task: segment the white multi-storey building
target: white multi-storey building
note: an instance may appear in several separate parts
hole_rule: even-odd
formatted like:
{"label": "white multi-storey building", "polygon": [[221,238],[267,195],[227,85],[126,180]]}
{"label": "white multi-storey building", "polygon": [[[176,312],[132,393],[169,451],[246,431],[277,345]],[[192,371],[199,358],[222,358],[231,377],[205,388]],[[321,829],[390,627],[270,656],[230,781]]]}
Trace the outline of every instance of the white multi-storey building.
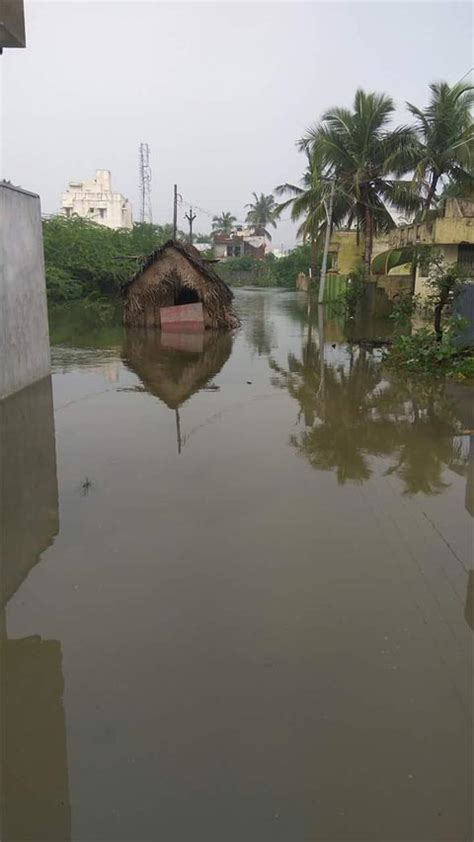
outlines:
{"label": "white multi-storey building", "polygon": [[94,178],[80,182],[69,182],[68,190],[62,195],[61,204],[61,213],[68,217],[76,214],[81,217],[87,218],[112,229],[125,228],[132,228],[133,224],[131,203],[120,193],[112,191],[111,171],[98,169]]}

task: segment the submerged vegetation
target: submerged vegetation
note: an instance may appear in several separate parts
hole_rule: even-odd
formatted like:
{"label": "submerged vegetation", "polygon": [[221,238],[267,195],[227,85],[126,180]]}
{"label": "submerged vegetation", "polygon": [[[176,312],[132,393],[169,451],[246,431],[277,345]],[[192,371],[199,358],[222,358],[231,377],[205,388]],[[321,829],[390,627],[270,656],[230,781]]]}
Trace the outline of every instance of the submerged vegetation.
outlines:
{"label": "submerged vegetation", "polygon": [[452,316],[453,305],[462,288],[462,284],[466,277],[466,271],[459,265],[446,265],[440,253],[433,251],[424,255],[425,270],[427,274],[426,284],[429,290],[422,304],[426,315],[431,317],[433,325],[424,325],[412,331],[411,324],[414,313],[420,302],[415,296],[409,295],[402,296],[395,306],[391,316],[396,326],[393,344],[386,356],[386,364],[393,369],[434,376],[445,376],[461,380],[474,377],[474,356],[471,349],[463,347],[459,340],[461,331],[464,326],[463,321]]}

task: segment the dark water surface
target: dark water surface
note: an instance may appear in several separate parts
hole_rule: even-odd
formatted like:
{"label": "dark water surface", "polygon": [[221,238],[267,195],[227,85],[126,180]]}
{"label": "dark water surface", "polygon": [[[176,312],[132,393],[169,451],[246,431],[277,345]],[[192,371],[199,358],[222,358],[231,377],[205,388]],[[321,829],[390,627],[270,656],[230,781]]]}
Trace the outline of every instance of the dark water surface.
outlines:
{"label": "dark water surface", "polygon": [[326,322],[321,343],[315,312],[308,319],[305,295],[241,290],[236,299],[243,326],[235,335],[177,336],[123,332],[120,326],[95,328],[64,318],[53,322],[53,378],[21,392],[1,405],[3,468],[3,689],[4,715],[2,839],[93,842],[281,842],[367,840],[466,842],[471,839],[472,585],[473,392],[463,384],[425,386],[386,376],[377,353],[348,344],[343,323]]}

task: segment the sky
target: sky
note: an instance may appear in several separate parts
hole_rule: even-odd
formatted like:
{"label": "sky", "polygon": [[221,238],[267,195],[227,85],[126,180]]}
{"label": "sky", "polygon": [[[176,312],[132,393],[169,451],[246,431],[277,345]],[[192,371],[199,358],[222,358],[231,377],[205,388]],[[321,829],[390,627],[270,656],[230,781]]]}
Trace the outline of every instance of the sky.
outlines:
{"label": "sky", "polygon": [[[194,231],[209,232],[214,214],[229,210],[242,222],[253,191],[270,193],[278,183],[299,181],[306,162],[294,143],[331,105],[350,106],[357,87],[389,93],[397,103],[396,121],[407,122],[406,99],[420,106],[427,104],[430,82],[442,79],[454,83],[472,67],[472,6],[463,2],[273,2],[205,3],[115,2],[26,1],[27,50],[6,50],[0,60],[0,106],[1,176],[41,195],[43,213],[57,213],[61,195],[70,180],[92,178],[97,168],[111,169],[114,188],[132,200],[136,220],[139,214],[139,143],[148,142],[151,149],[153,222],[171,222],[173,184],[177,182],[183,201],[179,209],[179,226],[187,226],[183,217],[190,203],[199,208]],[[273,235],[273,246],[289,248],[295,244],[295,227],[286,214]]]}

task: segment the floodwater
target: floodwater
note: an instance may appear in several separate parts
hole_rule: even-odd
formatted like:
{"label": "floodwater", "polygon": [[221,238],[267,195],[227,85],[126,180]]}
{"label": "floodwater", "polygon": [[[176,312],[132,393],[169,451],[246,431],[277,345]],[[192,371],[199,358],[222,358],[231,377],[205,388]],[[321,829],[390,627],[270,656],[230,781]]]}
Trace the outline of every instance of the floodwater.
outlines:
{"label": "floodwater", "polygon": [[[52,325],[53,377],[1,403],[3,470],[3,692],[5,740],[1,757],[3,784],[2,839],[92,842],[353,842],[466,842],[472,838],[472,778],[471,759],[473,584],[471,553],[473,502],[473,391],[463,384],[425,386],[385,374],[377,351],[349,343],[363,327],[326,319],[322,339],[316,311],[308,315],[306,296],[295,293],[242,290],[236,296],[243,327],[233,335],[182,336],[123,332],[120,326],[91,327],[85,318],[56,318]],[[370,327],[375,337],[389,329],[383,323]]]}

